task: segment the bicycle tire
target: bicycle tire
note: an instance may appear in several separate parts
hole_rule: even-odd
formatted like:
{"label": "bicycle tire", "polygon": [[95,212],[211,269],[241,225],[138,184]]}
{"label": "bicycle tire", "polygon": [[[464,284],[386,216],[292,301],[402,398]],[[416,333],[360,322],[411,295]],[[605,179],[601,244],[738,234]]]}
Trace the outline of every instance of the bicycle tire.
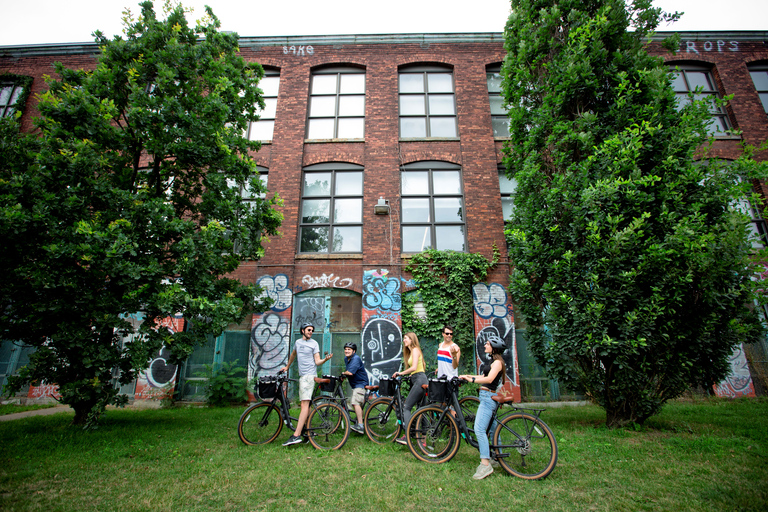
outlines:
{"label": "bicycle tire", "polygon": [[397,419],[394,403],[391,397],[380,397],[370,403],[364,413],[364,426],[367,437],[375,443],[382,444],[393,442],[400,434],[401,430],[401,426]]}
{"label": "bicycle tire", "polygon": [[474,423],[480,403],[479,397],[474,396],[466,396],[458,400],[467,426],[470,431],[474,431]]}
{"label": "bicycle tire", "polygon": [[307,421],[307,432],[310,442],[315,448],[323,450],[335,450],[341,448],[346,442],[349,436],[350,428],[350,422],[348,414],[337,404],[330,402],[325,402],[316,407],[311,408]]}
{"label": "bicycle tire", "polygon": [[283,426],[283,418],[279,407],[271,402],[262,401],[248,407],[241,416],[238,423],[238,434],[241,441],[247,445],[253,445],[266,444],[275,440],[279,435]]}
{"label": "bicycle tire", "polygon": [[[549,427],[540,419],[530,414],[522,412],[514,412],[498,420],[499,423],[493,435],[493,444],[497,453],[500,465],[509,473],[517,477],[529,480],[533,480],[546,478],[553,470],[556,464],[558,456],[558,449],[554,435]],[[513,432],[517,433],[522,439],[518,438]]]}
{"label": "bicycle tire", "polygon": [[442,463],[450,461],[458,452],[461,440],[457,423],[452,414],[439,406],[432,405],[418,409],[411,418],[408,427],[406,438],[409,449],[416,458],[424,462],[433,463]]}

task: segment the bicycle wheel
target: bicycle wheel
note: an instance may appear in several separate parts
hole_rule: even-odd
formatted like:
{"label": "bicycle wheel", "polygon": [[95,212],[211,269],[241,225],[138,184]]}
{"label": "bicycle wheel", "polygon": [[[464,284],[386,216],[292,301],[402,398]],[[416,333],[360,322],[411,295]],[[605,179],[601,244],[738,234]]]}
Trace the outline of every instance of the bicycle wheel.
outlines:
{"label": "bicycle wheel", "polygon": [[346,412],[337,404],[330,402],[325,402],[316,407],[311,408],[307,422],[307,432],[310,441],[313,446],[318,449],[329,450],[334,450],[343,446],[346,442],[349,436],[350,426],[349,418]]}
{"label": "bicycle wheel", "polygon": [[274,404],[270,402],[260,402],[248,407],[241,416],[238,423],[238,434],[242,442],[248,445],[254,445],[270,443],[278,437],[281,431],[283,424],[283,418],[280,409]]}
{"label": "bicycle wheel", "polygon": [[394,441],[400,435],[401,427],[397,420],[393,399],[385,396],[377,399],[370,403],[364,413],[364,425],[366,434],[370,440],[378,444],[382,444]]}
{"label": "bicycle wheel", "polygon": [[459,428],[451,413],[438,406],[426,406],[417,410],[410,420],[406,437],[408,447],[413,455],[420,460],[431,463],[442,463],[451,460],[457,453],[460,445]]}
{"label": "bicycle wheel", "polygon": [[470,431],[474,431],[474,422],[480,402],[479,398],[474,396],[466,396],[458,400],[467,426]]}
{"label": "bicycle wheel", "polygon": [[498,455],[498,461],[505,470],[511,474],[518,477],[531,480],[544,478],[550,474],[556,465],[558,454],[557,444],[554,435],[551,430],[543,421],[528,413],[516,412],[501,419],[493,435],[493,444]]}

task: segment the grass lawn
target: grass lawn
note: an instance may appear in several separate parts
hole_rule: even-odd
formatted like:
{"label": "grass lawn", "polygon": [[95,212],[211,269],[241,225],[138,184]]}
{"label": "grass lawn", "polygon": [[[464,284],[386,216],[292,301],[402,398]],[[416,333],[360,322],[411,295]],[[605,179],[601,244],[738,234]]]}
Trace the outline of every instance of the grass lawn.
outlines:
{"label": "grass lawn", "polygon": [[56,406],[52,404],[36,405],[27,405],[5,404],[0,404],[0,415],[4,415],[11,414],[28,411],[37,410],[55,407]]}
{"label": "grass lawn", "polygon": [[427,511],[439,510],[560,511],[768,511],[768,399],[695,399],[671,403],[639,430],[609,430],[604,427],[605,414],[595,406],[551,408],[541,416],[555,432],[559,447],[559,461],[553,473],[543,481],[523,481],[498,470],[481,482],[471,478],[478,461],[478,452],[465,444],[453,460],[440,466],[421,463],[401,445],[378,446],[353,432],[342,450],[322,453],[308,445],[280,446],[290,433],[284,428],[277,442],[264,446],[244,446],[237,437],[236,425],[243,408],[197,408],[108,410],[96,432],[85,432],[70,426],[71,412],[0,422],[0,511],[178,511],[221,510],[246,511],[274,510]]}

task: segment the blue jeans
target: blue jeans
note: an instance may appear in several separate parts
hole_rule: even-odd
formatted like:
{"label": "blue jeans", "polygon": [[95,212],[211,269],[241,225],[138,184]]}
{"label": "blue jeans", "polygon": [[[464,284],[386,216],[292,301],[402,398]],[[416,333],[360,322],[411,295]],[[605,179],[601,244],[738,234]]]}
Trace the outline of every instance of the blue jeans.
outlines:
{"label": "blue jeans", "polygon": [[[477,441],[481,459],[490,459],[490,452],[488,434],[488,426],[491,420],[492,416],[498,405],[492,398],[496,394],[486,390],[480,390],[479,395],[480,403],[476,415],[474,426],[474,430]],[[497,423],[495,420],[490,431],[492,432],[496,427]]]}

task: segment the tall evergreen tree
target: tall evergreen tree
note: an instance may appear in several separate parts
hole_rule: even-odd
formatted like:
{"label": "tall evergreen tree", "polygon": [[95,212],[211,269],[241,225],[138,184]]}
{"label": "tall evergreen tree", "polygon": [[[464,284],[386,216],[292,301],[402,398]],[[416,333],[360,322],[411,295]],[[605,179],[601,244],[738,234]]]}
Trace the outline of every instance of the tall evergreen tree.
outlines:
{"label": "tall evergreen tree", "polygon": [[750,307],[754,299],[754,253],[748,235],[749,220],[732,206],[749,194],[751,180],[763,175],[746,150],[741,160],[729,163],[705,159],[709,114],[706,102],[693,102],[682,109],[670,85],[671,73],[660,58],[648,55],[645,46],[659,22],[676,18],[651,7],[651,0],[514,0],[505,33],[507,57],[503,66],[503,94],[510,107],[511,139],[505,150],[508,176],[517,182],[513,216],[507,232],[513,271],[510,289],[518,311],[522,312],[534,357],[560,382],[581,388],[606,411],[609,427],[642,422],[694,384],[710,387],[726,375],[728,357],[737,343],[753,341],[762,332],[757,316]]}
{"label": "tall evergreen tree", "polygon": [[[152,2],[143,2],[139,19],[126,18],[125,38],[109,39],[95,32],[101,52],[94,71],[75,70],[56,65],[57,78],[48,80],[49,90],[39,97],[38,134],[23,134],[6,118],[1,128],[3,156],[0,160],[0,236],[4,246],[0,254],[0,327],[3,337],[37,347],[26,367],[9,381],[11,391],[42,380],[58,384],[62,402],[73,406],[76,424],[93,425],[108,403],[122,403],[114,382],[129,383],[163,345],[180,361],[208,336],[219,334],[229,323],[241,320],[248,310],[262,311],[269,305],[255,299],[260,290],[228,277],[244,259],[258,259],[262,254],[262,236],[275,234],[283,216],[273,208],[280,198],[268,200],[249,152],[259,147],[242,136],[249,122],[257,119],[257,109],[264,106],[258,83],[264,72],[259,64],[245,62],[238,54],[238,35],[218,32],[220,24],[209,8],[206,20],[191,28],[182,7],[171,7],[165,20],[157,19]],[[190,319],[191,329],[175,333],[157,328],[159,319],[179,313]],[[144,320],[137,332],[128,319],[137,315]],[[251,192],[244,202],[243,190]]]}

